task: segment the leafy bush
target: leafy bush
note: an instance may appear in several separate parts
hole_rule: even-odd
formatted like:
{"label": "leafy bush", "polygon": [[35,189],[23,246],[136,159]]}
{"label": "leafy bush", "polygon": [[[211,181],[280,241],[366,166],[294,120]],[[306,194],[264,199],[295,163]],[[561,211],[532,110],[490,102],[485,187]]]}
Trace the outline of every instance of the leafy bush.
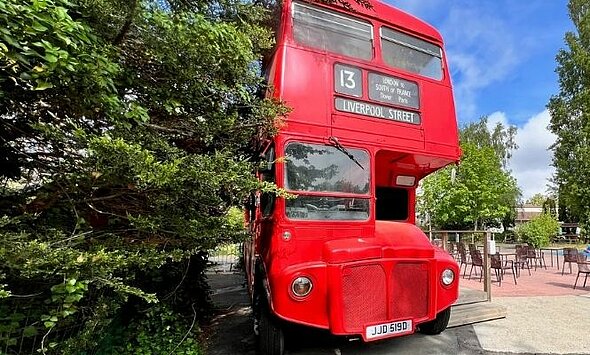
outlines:
{"label": "leafy bush", "polygon": [[141,334],[153,331],[178,345],[177,333],[162,332],[169,325],[149,323],[174,313],[173,319],[202,318],[207,312],[208,289],[202,278],[206,262],[202,257],[208,249],[243,238],[240,220],[229,208],[240,205],[247,194],[261,187],[252,174],[259,158],[251,137],[272,134],[274,119],[287,111],[281,105],[256,95],[263,90],[258,61],[272,42],[271,32],[262,25],[269,13],[251,2],[198,2],[179,0],[0,0],[0,350],[9,353],[40,352],[62,354],[95,353],[102,334],[107,334],[124,310],[152,307],[150,318],[137,312],[120,323],[136,327],[133,346],[147,348]]}
{"label": "leafy bush", "polygon": [[202,350],[197,341],[198,335],[197,315],[185,318],[175,311],[165,306],[157,305],[143,311],[128,324],[114,323],[98,348],[99,354],[144,355],[174,354],[183,355],[198,355],[203,354]]}
{"label": "leafy bush", "polygon": [[553,237],[558,233],[559,227],[559,223],[551,214],[544,213],[539,216],[521,225],[517,226],[516,232],[520,239],[521,240],[536,248],[542,247],[548,245]]}

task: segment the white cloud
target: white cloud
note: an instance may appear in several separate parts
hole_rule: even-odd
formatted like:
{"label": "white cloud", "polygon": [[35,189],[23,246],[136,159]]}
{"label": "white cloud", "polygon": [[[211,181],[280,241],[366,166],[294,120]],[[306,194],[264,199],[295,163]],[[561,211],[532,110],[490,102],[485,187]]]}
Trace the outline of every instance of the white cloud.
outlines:
{"label": "white cloud", "polygon": [[499,123],[506,127],[508,127],[508,119],[505,113],[503,112],[494,112],[488,116],[488,130],[493,131],[497,124]]}
{"label": "white cloud", "polygon": [[493,7],[482,6],[478,1],[467,4],[455,5],[451,9],[441,28],[446,42],[448,60],[455,86],[455,93],[459,116],[463,119],[476,119],[477,110],[477,102],[479,91],[498,83],[507,77],[524,59],[527,54],[527,50],[522,50],[522,39],[517,39],[515,32],[511,30],[510,24],[505,18],[498,16]]}
{"label": "white cloud", "polygon": [[[555,169],[551,166],[552,156],[552,152],[547,148],[555,142],[556,136],[547,129],[550,122],[550,115],[547,109],[530,118],[523,127],[519,127],[516,138],[517,143],[519,147],[514,153],[510,162],[510,167],[522,191],[524,200],[537,193],[547,194],[548,179],[553,175]],[[490,121],[501,122],[505,124],[507,121],[505,114],[500,112],[490,115]]]}

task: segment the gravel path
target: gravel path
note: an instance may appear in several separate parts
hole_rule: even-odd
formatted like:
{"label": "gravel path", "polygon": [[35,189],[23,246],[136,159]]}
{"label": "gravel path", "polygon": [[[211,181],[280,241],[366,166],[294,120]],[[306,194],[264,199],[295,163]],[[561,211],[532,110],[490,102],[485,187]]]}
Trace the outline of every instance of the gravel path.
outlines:
{"label": "gravel path", "polygon": [[563,296],[511,297],[500,297],[494,298],[493,302],[505,306],[507,311],[507,318],[479,324],[474,326],[479,341],[483,348],[488,351],[521,353],[552,354],[590,354],[590,297],[575,295]]}

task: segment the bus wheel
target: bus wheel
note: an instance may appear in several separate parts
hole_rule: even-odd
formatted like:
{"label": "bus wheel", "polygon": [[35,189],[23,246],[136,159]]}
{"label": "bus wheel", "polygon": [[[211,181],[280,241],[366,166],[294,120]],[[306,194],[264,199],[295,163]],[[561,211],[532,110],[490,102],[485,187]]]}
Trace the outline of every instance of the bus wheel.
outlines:
{"label": "bus wheel", "polygon": [[429,322],[424,323],[419,325],[420,332],[426,334],[431,335],[435,335],[440,333],[445,330],[448,324],[450,318],[451,310],[451,306],[445,310],[439,313],[435,319]]}
{"label": "bus wheel", "polygon": [[265,355],[283,355],[285,346],[284,333],[277,321],[270,314],[267,308],[264,306],[260,313],[260,319],[258,323],[258,346],[260,354]]}

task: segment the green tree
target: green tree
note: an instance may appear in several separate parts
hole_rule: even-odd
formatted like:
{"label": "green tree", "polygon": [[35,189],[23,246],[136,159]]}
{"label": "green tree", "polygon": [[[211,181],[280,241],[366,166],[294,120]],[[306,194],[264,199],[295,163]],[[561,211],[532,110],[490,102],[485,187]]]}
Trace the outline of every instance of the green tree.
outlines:
{"label": "green tree", "polygon": [[[244,233],[228,214],[230,207],[239,205],[252,189],[274,190],[272,186],[260,186],[251,174],[258,158],[251,137],[273,133],[275,118],[287,113],[283,106],[258,96],[263,84],[258,63],[274,41],[268,27],[270,12],[257,4],[235,1],[218,2],[173,0],[167,2],[100,0],[1,0],[0,5],[0,223],[0,348],[9,352],[31,351],[41,347],[44,352],[65,353],[101,352],[172,353],[192,329],[191,320],[206,313],[208,295],[203,273],[207,251],[220,243],[239,239]],[[137,337],[158,333],[151,341]],[[144,319],[163,320],[149,326]],[[161,303],[146,313],[150,303]]]}
{"label": "green tree", "polygon": [[509,161],[512,155],[512,151],[519,148],[515,141],[517,130],[516,126],[510,126],[506,127],[499,122],[490,130],[488,126],[488,116],[482,116],[479,121],[470,123],[462,127],[460,131],[460,141],[463,143],[469,142],[479,147],[491,147],[499,158],[503,168],[506,168]]}
{"label": "green tree", "polygon": [[[433,226],[443,229],[450,229],[481,228],[484,224],[491,225],[502,219],[513,210],[519,193],[515,180],[507,172],[502,169],[500,160],[491,146],[479,147],[469,141],[461,144],[463,152],[461,163],[456,167],[448,167],[426,178],[423,182],[418,208],[422,215],[428,215]],[[456,170],[454,182],[452,178],[454,168]]]}
{"label": "green tree", "polygon": [[565,221],[572,222],[581,222],[586,229],[590,224],[590,83],[587,79],[590,75],[590,9],[587,1],[579,0],[570,0],[568,5],[570,17],[575,27],[575,31],[566,33],[565,40],[567,48],[560,50],[557,56],[557,72],[559,76],[560,92],[552,97],[548,105],[551,116],[550,130],[557,136],[556,141],[552,148],[554,154],[553,163],[556,169],[555,180],[559,193],[560,218]]}
{"label": "green tree", "polygon": [[547,246],[555,235],[556,236],[559,230],[559,224],[555,217],[548,213],[544,213],[529,221],[516,227],[516,232],[521,240],[537,248]]}
{"label": "green tree", "polygon": [[547,200],[549,198],[548,197],[540,193],[536,193],[536,194],[527,199],[525,203],[537,206],[543,206]]}
{"label": "green tree", "polygon": [[448,167],[426,178],[422,183],[423,193],[418,202],[418,210],[423,215],[428,215],[432,224],[437,228],[448,229],[456,229],[479,228],[485,225],[497,225],[499,221],[505,226],[514,225],[515,210],[520,194],[515,180],[506,169],[513,150],[518,148],[515,141],[516,127],[512,126],[506,127],[500,123],[496,124],[491,130],[488,126],[488,119],[485,115],[477,122],[470,123],[461,127],[460,132],[461,147],[463,151],[461,162],[457,167]]}

